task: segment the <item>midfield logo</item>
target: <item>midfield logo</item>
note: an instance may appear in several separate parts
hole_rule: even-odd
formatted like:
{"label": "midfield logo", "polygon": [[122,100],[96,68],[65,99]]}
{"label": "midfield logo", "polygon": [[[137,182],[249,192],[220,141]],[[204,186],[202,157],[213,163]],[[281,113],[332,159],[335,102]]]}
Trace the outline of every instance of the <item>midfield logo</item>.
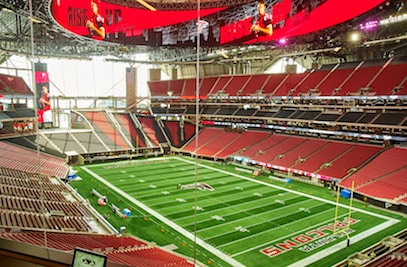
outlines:
{"label": "midfield logo", "polygon": [[188,189],[192,189],[196,188],[202,191],[208,190],[209,191],[213,191],[214,189],[213,187],[208,184],[204,183],[195,183],[193,184],[185,184],[187,185],[178,184],[177,187],[179,189],[183,189],[181,190]]}

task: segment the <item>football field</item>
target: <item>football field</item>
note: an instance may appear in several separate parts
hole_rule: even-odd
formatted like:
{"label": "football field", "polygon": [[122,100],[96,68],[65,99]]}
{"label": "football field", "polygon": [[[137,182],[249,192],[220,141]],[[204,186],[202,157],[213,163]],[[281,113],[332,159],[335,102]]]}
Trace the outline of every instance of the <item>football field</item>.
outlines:
{"label": "football field", "polygon": [[[201,252],[199,260],[212,266],[297,266],[318,266],[322,260],[327,267],[346,257],[343,253],[349,252],[352,247],[399,223],[399,220],[383,214],[356,207],[350,211],[348,203],[342,200],[338,207],[335,199],[322,198],[315,194],[309,194],[292,189],[290,184],[263,179],[241,172],[233,172],[217,163],[205,164],[186,157],[166,157],[92,165],[80,168],[110,190],[127,201],[125,205],[131,205],[134,217],[146,216],[137,212],[141,209],[189,242],[196,242],[200,247],[221,260],[203,258]],[[173,241],[180,247],[178,240]],[[115,199],[109,199],[110,204]]]}

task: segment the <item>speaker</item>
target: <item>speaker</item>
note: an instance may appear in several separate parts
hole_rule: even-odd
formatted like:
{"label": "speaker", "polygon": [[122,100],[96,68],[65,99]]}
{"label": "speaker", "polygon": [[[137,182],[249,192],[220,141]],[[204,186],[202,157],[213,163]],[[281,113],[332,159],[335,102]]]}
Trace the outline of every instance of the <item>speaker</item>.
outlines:
{"label": "speaker", "polygon": [[36,62],[35,64],[34,62],[34,66],[35,72],[47,72],[47,65],[46,63]]}
{"label": "speaker", "polygon": [[150,78],[149,76],[151,82],[152,81],[160,81],[161,79],[161,70],[159,69],[151,69],[149,70]]}
{"label": "speaker", "polygon": [[285,68],[286,69],[286,73],[289,74],[297,73],[297,66],[294,64],[287,64]]}

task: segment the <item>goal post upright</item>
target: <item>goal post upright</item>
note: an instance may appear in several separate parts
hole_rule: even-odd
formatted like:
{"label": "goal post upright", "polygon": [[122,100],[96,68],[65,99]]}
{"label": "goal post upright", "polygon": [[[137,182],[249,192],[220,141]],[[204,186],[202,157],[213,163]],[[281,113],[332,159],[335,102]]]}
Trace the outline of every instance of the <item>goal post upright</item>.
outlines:
{"label": "goal post upright", "polygon": [[333,231],[335,235],[337,233],[336,230],[337,221],[339,205],[340,189],[340,185],[337,185],[337,186],[336,203],[334,219],[334,231]]}
{"label": "goal post upright", "polygon": [[348,221],[348,225],[346,229],[349,229],[350,228],[350,224],[351,220],[350,220],[352,212],[353,199],[354,189],[354,181],[352,181],[351,193],[350,198],[349,206]]}
{"label": "goal post upright", "polygon": [[347,237],[347,246],[351,245],[350,244],[350,237],[347,230],[350,228],[351,218],[353,201],[354,185],[354,181],[352,181],[351,193],[350,196],[349,205],[348,216],[347,221],[348,219],[347,225],[346,227],[341,229],[337,231],[337,227],[339,203],[340,191],[340,186],[338,185],[337,189],[336,204],[334,220],[334,229],[333,233],[336,234],[343,232]]}

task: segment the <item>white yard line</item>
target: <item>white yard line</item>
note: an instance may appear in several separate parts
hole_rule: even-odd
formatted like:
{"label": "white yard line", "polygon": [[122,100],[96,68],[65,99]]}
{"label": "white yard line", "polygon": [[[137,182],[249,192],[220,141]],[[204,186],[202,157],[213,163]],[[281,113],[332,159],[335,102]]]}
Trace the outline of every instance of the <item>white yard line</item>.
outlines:
{"label": "white yard line", "polygon": [[[225,174],[230,175],[244,179],[256,183],[265,185],[271,187],[276,188],[299,195],[304,196],[327,203],[330,203],[336,206],[337,204],[336,202],[328,200],[318,197],[293,190],[283,187],[268,183],[251,178],[221,170],[208,166],[198,163],[198,166],[210,169],[216,171],[221,172]],[[376,217],[388,220],[391,220],[392,218],[379,214],[377,214],[361,209],[352,207],[352,211],[356,211]],[[185,162],[193,163],[195,162],[191,161],[181,158],[174,158]],[[348,205],[343,204],[339,203],[338,206],[346,208],[348,208]]]}
{"label": "white yard line", "polygon": [[[218,246],[218,247],[227,246],[228,244],[232,244],[238,242],[247,238],[253,237],[257,235],[261,235],[265,234],[269,231],[271,231],[275,228],[269,228],[268,231],[259,232],[255,234],[251,234],[250,236],[236,240],[232,240],[229,242]],[[264,220],[260,221],[259,219],[258,222],[254,224],[250,225],[240,225],[246,228],[250,228],[255,226],[260,225],[264,223]],[[210,239],[226,234],[235,232],[235,230],[233,231],[225,231],[217,235],[214,235],[207,238]],[[274,218],[272,219],[279,219],[287,216],[290,214],[286,214]],[[268,213],[276,212],[273,209],[272,211],[268,211]],[[232,221],[227,224],[233,224],[235,221]],[[250,218],[254,218],[258,215],[255,215]],[[224,224],[220,225],[217,226],[223,226]],[[307,217],[306,217],[302,219],[309,218]],[[236,221],[240,221],[241,219],[237,220]],[[260,213],[259,216],[262,216]],[[246,219],[248,218],[244,218],[242,219]],[[206,230],[206,227],[205,229],[202,230]],[[292,223],[287,223],[290,224]]]}
{"label": "white yard line", "polygon": [[[243,212],[246,212],[246,210],[242,211],[239,210],[232,213],[223,213],[222,217],[227,216],[228,216]],[[274,198],[281,198],[281,196],[275,195],[267,197],[267,199],[261,198],[258,199],[260,200],[268,200],[266,199],[274,200]],[[174,220],[175,221],[181,220],[184,219],[192,218],[195,216],[193,215],[189,215],[187,216],[181,217]],[[230,209],[230,206],[226,206],[226,207],[218,209],[217,210],[216,212],[218,213],[224,210],[226,210]],[[233,205],[234,209],[236,207],[248,205],[246,202],[244,202],[239,204]],[[210,214],[214,212],[215,211],[204,211],[199,214],[201,215]],[[282,199],[285,201],[295,197],[291,197],[290,198]],[[220,203],[225,204],[225,202],[223,201],[219,201],[216,203]],[[209,221],[212,219],[208,219],[206,220],[202,220],[205,221]],[[309,201],[307,200],[306,200],[302,202]],[[266,203],[269,204],[271,203]]]}
{"label": "white yard line", "polygon": [[[319,212],[318,214],[314,214],[305,218],[282,225],[278,226],[274,228],[271,228],[267,231],[259,232],[255,234],[251,234],[251,235],[246,237],[223,244],[217,247],[222,247],[239,242],[246,239],[249,239],[256,236],[267,234],[267,232],[271,232],[274,231],[279,228],[282,227],[284,228],[291,224],[297,224],[301,222],[302,220],[306,220],[314,216],[319,216],[321,215]],[[288,235],[286,235],[287,237],[295,234],[298,232],[292,232]],[[273,242],[275,242],[275,240],[271,240],[273,241],[268,241],[266,244]],[[287,215],[284,216],[276,217],[276,219],[287,216]],[[250,225],[252,226],[245,226],[245,228],[249,228],[254,225]],[[285,238],[286,237],[282,237],[278,239],[277,240]],[[238,254],[242,254],[240,252],[239,253],[235,253],[234,255]],[[301,229],[301,231],[304,231],[304,229]],[[315,225],[311,226],[314,227],[315,227]],[[229,232],[225,232],[223,233],[227,233]],[[253,248],[249,249],[252,250],[252,249]]]}
{"label": "white yard line", "polygon": [[216,248],[207,243],[186,230],[165,217],[159,213],[151,209],[145,205],[117,187],[107,181],[92,171],[85,167],[81,167],[86,171],[98,180],[122,195],[137,205],[141,208],[145,210],[158,219],[170,227],[186,237],[192,241],[196,241],[197,244],[203,247],[226,262],[230,264],[235,267],[243,267],[244,265],[225,254]]}
{"label": "white yard line", "polygon": [[[197,230],[198,233],[202,231],[206,231],[214,228],[221,227],[222,227],[229,224],[233,224],[240,221],[245,220],[247,220],[246,216],[242,218],[237,220],[226,222],[224,222],[220,225],[216,225],[204,228],[205,229]],[[271,210],[260,213],[256,213],[258,214],[252,216],[252,218],[254,217],[258,217],[263,216],[268,213],[272,213],[282,209],[287,208],[283,206],[274,210]],[[233,215],[241,212],[236,212],[234,213],[228,214],[226,215],[222,214],[222,217],[227,216]],[[203,220],[202,222],[206,221],[210,221],[214,219],[209,219],[207,220]],[[247,228],[254,226],[252,225],[248,226],[244,226]],[[302,203],[309,200],[304,200],[306,201],[300,202]],[[277,218],[279,218],[278,216]],[[212,239],[212,236],[211,237]]]}
{"label": "white yard line", "polygon": [[[288,235],[283,236],[277,239],[271,240],[267,242],[256,246],[257,247],[252,247],[246,250],[234,254],[231,256],[238,256],[245,253],[250,251],[259,249],[261,248],[270,246],[270,245],[275,243],[280,240],[285,240],[294,235],[301,234],[309,230],[315,229],[316,227],[320,225],[324,225],[330,222],[332,222],[332,219],[328,219],[330,220],[326,220],[318,224],[310,226],[311,227],[305,228],[304,228],[295,232],[291,233]],[[278,227],[274,229],[277,229],[284,226],[280,226]],[[316,216],[320,214],[316,214],[312,216]],[[342,216],[347,214],[348,213],[341,215]]]}

